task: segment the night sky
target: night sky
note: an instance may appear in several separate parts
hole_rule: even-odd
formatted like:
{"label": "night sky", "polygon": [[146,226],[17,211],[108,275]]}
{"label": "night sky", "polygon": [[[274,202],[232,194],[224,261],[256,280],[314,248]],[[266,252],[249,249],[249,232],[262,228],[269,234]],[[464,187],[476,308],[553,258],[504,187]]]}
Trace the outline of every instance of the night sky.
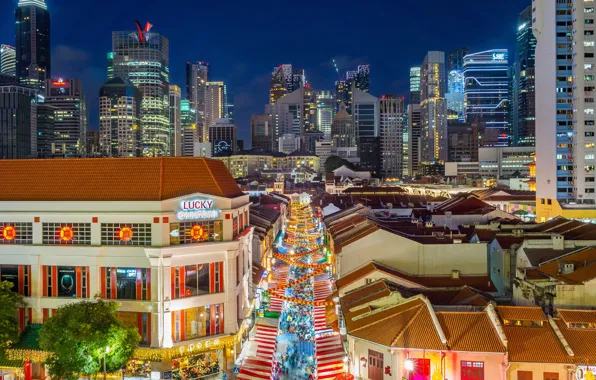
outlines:
{"label": "night sky", "polygon": [[[247,0],[210,1],[189,0],[45,0],[51,13],[52,77],[82,78],[90,111],[89,128],[98,129],[98,92],[106,77],[106,53],[111,50],[111,31],[134,30],[134,20],[151,22],[156,30],[170,40],[170,80],[184,89],[185,79],[185,62],[190,61],[208,61],[211,65],[211,80],[225,80],[229,92],[235,93],[236,119],[240,138],[249,140],[250,114],[263,112],[268,96],[270,73],[274,66],[285,63],[305,68],[307,79],[315,89],[333,90],[337,77],[331,58],[335,58],[342,73],[360,64],[371,64],[371,93],[377,96],[390,92],[407,98],[409,67],[420,64],[428,50],[441,50],[447,52],[459,47],[467,47],[473,52],[496,48],[509,48],[512,62],[518,13],[531,4],[531,0],[462,0],[456,1],[434,0],[289,0],[283,1]],[[0,43],[14,45],[14,10],[18,0],[0,0]]]}

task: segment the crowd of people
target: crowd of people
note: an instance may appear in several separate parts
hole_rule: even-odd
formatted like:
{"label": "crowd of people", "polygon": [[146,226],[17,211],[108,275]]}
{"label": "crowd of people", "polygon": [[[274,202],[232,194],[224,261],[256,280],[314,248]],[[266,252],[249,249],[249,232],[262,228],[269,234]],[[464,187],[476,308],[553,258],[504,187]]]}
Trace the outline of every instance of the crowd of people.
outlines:
{"label": "crowd of people", "polygon": [[311,380],[316,378],[316,364],[312,353],[304,352],[299,349],[299,343],[295,342],[292,342],[287,345],[286,352],[282,354],[278,352],[276,355],[276,360],[272,372],[274,380],[281,380],[285,374],[287,378],[302,380]]}

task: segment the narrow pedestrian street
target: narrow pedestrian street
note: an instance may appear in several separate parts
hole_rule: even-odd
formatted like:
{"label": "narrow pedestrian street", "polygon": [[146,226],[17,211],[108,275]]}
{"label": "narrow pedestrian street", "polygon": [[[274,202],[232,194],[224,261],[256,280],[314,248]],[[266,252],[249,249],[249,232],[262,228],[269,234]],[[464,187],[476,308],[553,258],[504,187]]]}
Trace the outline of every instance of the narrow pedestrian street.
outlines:
{"label": "narrow pedestrian street", "polygon": [[323,243],[323,227],[320,217],[314,215],[313,210],[309,205],[292,205],[291,214],[283,235],[283,239],[276,247],[272,269],[268,276],[268,284],[264,299],[269,301],[263,317],[258,318],[250,337],[251,341],[242,352],[243,360],[237,378],[246,380],[261,379],[294,379],[299,380],[322,379],[333,379],[344,372],[344,360],[345,356],[341,338],[337,333],[327,327],[325,321],[326,306],[334,304],[327,299],[332,293],[331,284],[327,270],[328,266]]}

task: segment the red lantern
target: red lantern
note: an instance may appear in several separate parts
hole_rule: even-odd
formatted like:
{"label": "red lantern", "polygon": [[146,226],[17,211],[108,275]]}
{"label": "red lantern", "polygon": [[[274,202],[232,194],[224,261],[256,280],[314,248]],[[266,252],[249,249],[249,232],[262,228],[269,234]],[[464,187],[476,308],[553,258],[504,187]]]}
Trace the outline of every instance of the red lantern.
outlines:
{"label": "red lantern", "polygon": [[122,227],[119,232],[118,234],[119,238],[123,241],[128,242],[132,239],[133,235],[133,231],[132,228],[128,227]]}
{"label": "red lantern", "polygon": [[70,241],[72,240],[74,236],[74,232],[72,228],[72,227],[67,226],[60,228],[60,239],[63,241]]}
{"label": "red lantern", "polygon": [[190,235],[193,240],[198,240],[202,238],[204,233],[203,227],[200,225],[196,225],[191,228]]}
{"label": "red lantern", "polygon": [[7,226],[3,228],[2,235],[3,239],[8,240],[14,240],[16,237],[16,231],[15,227],[11,226]]}

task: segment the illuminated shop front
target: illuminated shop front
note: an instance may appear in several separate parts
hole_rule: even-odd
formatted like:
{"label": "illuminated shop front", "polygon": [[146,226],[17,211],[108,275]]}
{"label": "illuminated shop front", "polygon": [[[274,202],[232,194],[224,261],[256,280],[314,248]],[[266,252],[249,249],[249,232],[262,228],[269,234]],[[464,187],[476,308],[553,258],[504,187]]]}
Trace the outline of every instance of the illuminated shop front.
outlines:
{"label": "illuminated shop front", "polygon": [[[249,225],[249,199],[240,190],[221,162],[202,158],[112,159],[74,160],[15,162],[2,170],[16,185],[0,184],[0,279],[12,282],[15,290],[24,295],[29,307],[22,309],[19,316],[21,325],[42,323],[53,316],[60,306],[100,294],[102,298],[116,301],[121,305],[118,316],[127,324],[137,329],[142,339],[134,358],[124,370],[126,377],[142,377],[161,378],[174,376],[174,363],[179,363],[178,370],[194,366],[193,373],[204,371],[196,366],[215,355],[218,370],[231,363],[243,332],[241,321],[252,304],[247,295],[252,272],[252,229]],[[78,186],[63,185],[66,180],[56,181],[53,177],[56,172],[67,173]],[[185,359],[202,354],[202,360]]]}

